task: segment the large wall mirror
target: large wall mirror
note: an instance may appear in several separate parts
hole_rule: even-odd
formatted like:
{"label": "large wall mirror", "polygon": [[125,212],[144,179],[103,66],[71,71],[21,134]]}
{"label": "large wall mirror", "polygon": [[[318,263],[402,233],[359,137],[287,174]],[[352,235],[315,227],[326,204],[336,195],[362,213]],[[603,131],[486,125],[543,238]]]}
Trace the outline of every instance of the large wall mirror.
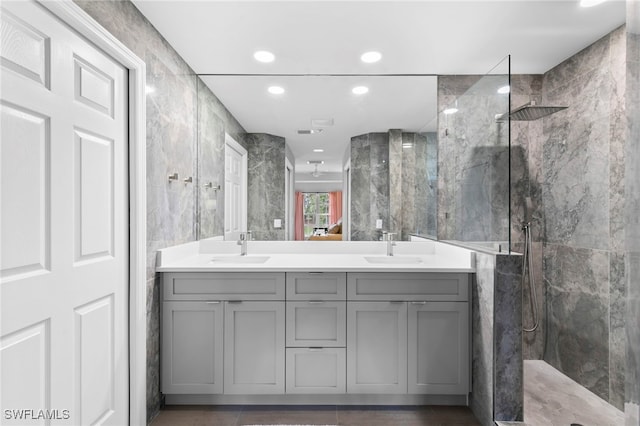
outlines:
{"label": "large wall mirror", "polygon": [[[384,230],[395,233],[397,239],[407,240],[411,234],[437,236],[437,76],[424,75],[201,75],[198,84],[198,204],[196,216],[200,238],[223,235],[233,238],[233,224],[225,214],[231,204],[236,208],[246,196],[247,226],[257,240],[309,239],[313,234],[323,234],[333,225],[340,223],[340,236],[327,236],[328,239],[361,240],[379,240]],[[246,150],[247,183],[244,189],[229,182],[235,167],[229,153],[229,137]]]}

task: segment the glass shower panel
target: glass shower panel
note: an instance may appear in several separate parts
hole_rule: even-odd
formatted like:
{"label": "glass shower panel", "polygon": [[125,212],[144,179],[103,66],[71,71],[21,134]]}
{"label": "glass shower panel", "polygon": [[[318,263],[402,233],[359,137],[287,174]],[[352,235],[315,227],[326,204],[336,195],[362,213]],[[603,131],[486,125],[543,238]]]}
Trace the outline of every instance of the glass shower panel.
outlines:
{"label": "glass shower panel", "polygon": [[511,58],[507,57],[487,74],[479,76],[442,76],[439,80],[440,109],[439,118],[439,178],[441,182],[438,231],[439,239],[460,242],[468,245],[485,247],[501,251],[510,251],[510,140],[508,115],[510,102],[509,88],[510,82],[509,63]]}

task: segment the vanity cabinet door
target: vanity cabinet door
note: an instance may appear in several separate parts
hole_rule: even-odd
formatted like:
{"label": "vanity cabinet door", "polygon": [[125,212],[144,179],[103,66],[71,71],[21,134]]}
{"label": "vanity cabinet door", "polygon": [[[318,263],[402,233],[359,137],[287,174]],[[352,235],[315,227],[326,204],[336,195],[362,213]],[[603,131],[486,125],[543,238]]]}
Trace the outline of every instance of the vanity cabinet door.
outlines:
{"label": "vanity cabinet door", "polygon": [[409,378],[408,391],[414,394],[465,394],[469,392],[469,308],[467,302],[410,302],[408,312],[408,374]]}
{"label": "vanity cabinet door", "polygon": [[285,392],[285,302],[276,302],[244,301],[242,302],[226,302],[225,313],[225,358],[224,369],[225,373],[224,394],[280,394]]}
{"label": "vanity cabinet door", "polygon": [[377,393],[398,394],[407,392],[407,302],[347,302],[347,393]]}
{"label": "vanity cabinet door", "polygon": [[185,302],[171,301],[163,303],[162,366],[162,392],[168,394],[218,394],[223,392],[223,304],[219,302]]}

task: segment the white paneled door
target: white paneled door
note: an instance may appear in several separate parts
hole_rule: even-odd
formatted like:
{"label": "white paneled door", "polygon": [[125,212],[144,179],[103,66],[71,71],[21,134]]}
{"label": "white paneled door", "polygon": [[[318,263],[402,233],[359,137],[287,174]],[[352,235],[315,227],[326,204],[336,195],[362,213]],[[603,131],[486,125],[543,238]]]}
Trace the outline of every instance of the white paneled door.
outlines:
{"label": "white paneled door", "polygon": [[0,289],[1,317],[0,330],[1,424],[125,425],[129,423],[128,390],[128,222],[128,149],[127,70],[59,21],[37,3],[23,2],[2,2],[1,27],[1,220]]}
{"label": "white paneled door", "polygon": [[238,240],[241,232],[247,231],[247,151],[227,134],[225,146],[225,202],[224,217],[225,227],[224,236],[225,240]]}

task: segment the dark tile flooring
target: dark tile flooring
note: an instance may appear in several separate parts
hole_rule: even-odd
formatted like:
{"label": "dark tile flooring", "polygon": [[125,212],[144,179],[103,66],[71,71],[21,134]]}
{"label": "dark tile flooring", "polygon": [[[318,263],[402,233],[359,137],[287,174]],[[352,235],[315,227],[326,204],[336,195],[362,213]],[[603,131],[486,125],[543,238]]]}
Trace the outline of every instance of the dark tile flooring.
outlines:
{"label": "dark tile flooring", "polygon": [[322,425],[367,426],[481,426],[468,407],[436,406],[395,406],[391,407],[381,406],[234,406],[166,406],[152,422],[150,426],[210,426],[271,425]]}

